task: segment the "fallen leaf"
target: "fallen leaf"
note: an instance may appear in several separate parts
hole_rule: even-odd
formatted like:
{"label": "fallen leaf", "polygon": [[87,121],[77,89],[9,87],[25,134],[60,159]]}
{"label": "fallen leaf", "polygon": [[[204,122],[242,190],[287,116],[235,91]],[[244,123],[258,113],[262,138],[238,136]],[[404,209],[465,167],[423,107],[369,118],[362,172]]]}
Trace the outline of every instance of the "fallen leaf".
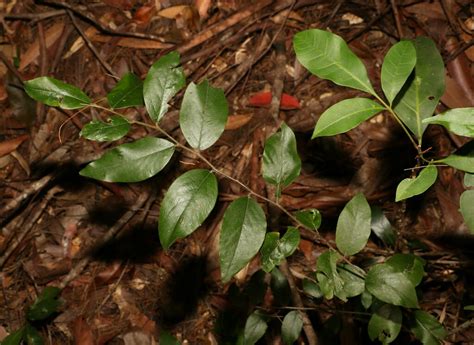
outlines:
{"label": "fallen leaf", "polygon": [[175,5],[177,6],[172,6],[164,9],[158,12],[158,15],[169,19],[175,19],[180,16],[186,19],[190,19],[192,16],[192,9],[187,5]]}
{"label": "fallen leaf", "polygon": [[133,19],[141,24],[145,24],[149,23],[152,16],[156,7],[152,5],[144,5],[139,8],[135,13],[133,17]]}
{"label": "fallen leaf", "polygon": [[96,344],[94,340],[95,338],[91,327],[82,317],[78,317],[73,324],[73,337],[75,345],[94,345]]}
{"label": "fallen leaf", "polygon": [[195,5],[199,14],[199,16],[201,20],[205,20],[208,16],[208,12],[211,4],[211,0],[195,0]]}
{"label": "fallen leaf", "polygon": [[[30,64],[38,58],[40,53],[40,45],[39,40],[35,40],[33,43],[22,56],[18,70],[21,72]],[[65,27],[64,23],[60,22],[55,24],[48,29],[45,33],[45,43],[47,49],[54,44],[61,36]]]}
{"label": "fallen leaf", "polygon": [[247,114],[243,115],[233,115],[229,116],[225,127],[225,130],[234,130],[239,128],[243,126],[249,122],[251,120],[252,116],[251,114]]}
{"label": "fallen leaf", "polygon": [[[261,107],[265,107],[271,104],[272,95],[270,91],[264,91],[256,94],[250,97],[249,104],[250,106]],[[300,109],[300,104],[297,98],[294,97],[285,93],[282,93],[280,104],[280,109],[287,110]]]}
{"label": "fallen leaf", "polygon": [[27,138],[28,140],[28,136],[29,135],[25,134],[16,138],[0,142],[0,157],[1,157],[10,153],[17,149],[19,145],[21,145]]}

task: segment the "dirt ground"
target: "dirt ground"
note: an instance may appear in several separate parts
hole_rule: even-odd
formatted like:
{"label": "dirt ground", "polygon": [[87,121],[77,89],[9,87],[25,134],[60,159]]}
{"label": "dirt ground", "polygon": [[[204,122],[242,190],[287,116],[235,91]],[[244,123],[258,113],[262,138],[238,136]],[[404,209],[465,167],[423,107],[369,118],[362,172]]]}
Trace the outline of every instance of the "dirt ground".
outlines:
{"label": "dirt ground", "polygon": [[[467,0],[413,1],[403,0],[336,1],[322,0],[154,0],[38,1],[14,0],[0,2],[0,228],[0,340],[25,323],[25,311],[45,286],[62,287],[60,312],[37,326],[46,344],[157,344],[158,334],[166,329],[184,344],[233,344],[234,335],[257,304],[255,295],[261,294],[259,306],[278,319],[281,311],[269,290],[253,291],[269,279],[260,272],[258,257],[229,284],[221,284],[216,241],[223,212],[232,200],[247,193],[236,183],[220,178],[218,204],[202,228],[165,251],[160,247],[156,223],[163,194],[176,176],[189,169],[207,166],[186,152],[176,153],[171,165],[150,180],[133,184],[106,183],[81,177],[77,171],[115,144],[90,142],[79,137],[79,130],[92,119],[104,119],[108,116],[92,108],[79,112],[55,109],[34,103],[23,91],[22,82],[45,74],[78,86],[94,99],[101,99],[115,86],[117,78],[130,71],[143,78],[152,64],[167,51],[178,50],[188,83],[208,79],[213,86],[223,88],[229,100],[230,118],[222,138],[202,154],[216,166],[256,190],[267,192],[260,171],[264,139],[277,128],[274,116],[284,121],[295,131],[303,166],[300,178],[283,191],[281,203],[290,212],[313,206],[323,213],[322,237],[332,242],[337,214],[356,192],[363,191],[372,206],[380,206],[398,233],[397,249],[405,252],[411,249],[426,260],[426,275],[420,288],[420,307],[435,316],[449,332],[446,344],[474,344],[473,314],[462,307],[474,303],[474,243],[459,212],[459,197],[463,190],[463,174],[447,167],[440,169],[440,179],[425,195],[394,204],[395,188],[414,164],[414,153],[402,130],[388,117],[380,115],[345,134],[326,139],[310,140],[316,120],[325,109],[340,100],[363,94],[311,76],[296,60],[292,45],[293,34],[308,28],[327,29],[342,36],[367,67],[370,79],[379,87],[379,74],[384,55],[398,39],[427,35],[437,44],[447,68],[447,87],[438,109],[474,106],[473,63],[474,6]],[[371,344],[367,334],[367,313],[354,314],[351,302],[313,300],[302,293],[301,278],[314,272],[318,255],[326,248],[305,235],[296,253],[287,262],[317,334],[329,344]],[[425,135],[427,146],[439,156],[447,155],[467,140],[432,125]],[[177,119],[182,92],[174,100],[161,126],[176,138],[182,138]],[[375,237],[358,257],[362,261],[378,260],[393,252]],[[278,229],[289,221],[264,204],[271,228]],[[281,344],[278,326],[272,324],[261,343]],[[136,127],[121,143],[159,133]],[[262,99],[266,92],[288,96],[279,108]],[[124,110],[127,116],[149,122],[144,106]],[[417,343],[405,329],[395,344]],[[337,314],[339,326],[329,324]],[[302,333],[297,344],[307,343]]]}

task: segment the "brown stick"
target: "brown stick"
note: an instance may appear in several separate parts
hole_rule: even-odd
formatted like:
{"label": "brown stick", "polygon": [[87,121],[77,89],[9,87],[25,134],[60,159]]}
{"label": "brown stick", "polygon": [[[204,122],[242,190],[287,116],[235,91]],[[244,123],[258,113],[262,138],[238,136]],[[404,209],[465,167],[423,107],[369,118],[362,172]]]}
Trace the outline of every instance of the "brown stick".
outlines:
{"label": "brown stick", "polygon": [[318,339],[310,320],[307,314],[304,309],[304,305],[295,283],[294,277],[289,269],[288,264],[285,259],[279,267],[280,269],[287,279],[289,284],[292,298],[294,305],[299,308],[299,312],[303,320],[303,329],[307,338],[309,345],[318,345]]}
{"label": "brown stick", "polygon": [[390,0],[391,5],[394,16],[395,21],[397,29],[398,35],[399,35],[399,39],[402,39],[404,36],[403,29],[401,24],[400,17],[398,9],[396,2],[396,0]]}

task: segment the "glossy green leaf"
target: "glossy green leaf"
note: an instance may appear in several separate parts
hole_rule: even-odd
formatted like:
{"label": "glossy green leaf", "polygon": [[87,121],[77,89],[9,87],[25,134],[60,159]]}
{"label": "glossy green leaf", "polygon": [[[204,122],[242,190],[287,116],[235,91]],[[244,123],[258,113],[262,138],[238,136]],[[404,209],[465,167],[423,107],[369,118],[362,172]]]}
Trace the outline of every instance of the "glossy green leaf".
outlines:
{"label": "glossy green leaf", "polygon": [[342,289],[339,291],[335,291],[335,295],[342,300],[346,302],[348,297],[349,298],[357,296],[363,293],[365,289],[365,283],[364,281],[365,271],[355,265],[341,264],[337,268],[338,273],[343,282]]}
{"label": "glossy green leaf", "polygon": [[136,106],[140,106],[144,104],[143,95],[143,83],[141,79],[132,73],[126,73],[122,78],[110,92],[107,96],[108,102],[111,108],[115,109]]}
{"label": "glossy green leaf", "polygon": [[298,338],[301,332],[303,325],[303,321],[299,311],[290,311],[284,318],[282,324],[281,332],[283,343],[286,345],[290,345],[294,343]]}
{"label": "glossy green leaf", "polygon": [[470,231],[470,232],[474,234],[474,190],[467,190],[462,193],[460,199],[460,210],[466,224]]}
{"label": "glossy green leaf", "polygon": [[57,299],[62,289],[55,287],[46,287],[38,297],[34,303],[30,306],[27,312],[27,320],[34,321],[43,320],[55,313],[60,305],[60,303]]}
{"label": "glossy green leaf", "polygon": [[340,214],[338,220],[336,230],[336,244],[339,250],[345,255],[354,255],[364,248],[370,235],[371,223],[371,209],[366,199],[362,193],[358,193],[348,202]]}
{"label": "glossy green leaf", "polygon": [[36,328],[29,324],[28,323],[25,327],[25,335],[24,339],[26,340],[27,345],[42,345],[45,343],[44,342],[40,334]]}
{"label": "glossy green leaf", "polygon": [[466,188],[474,187],[474,174],[466,173],[465,172],[464,179],[464,184]]}
{"label": "glossy green leaf", "polygon": [[419,285],[423,279],[424,273],[424,260],[416,255],[410,254],[404,254],[398,253],[389,258],[386,262],[386,264],[391,266],[394,270],[394,272],[399,272],[404,274],[412,283],[415,287]]}
{"label": "glossy green leaf", "polygon": [[223,132],[227,121],[228,113],[228,107],[226,98],[223,90],[211,87],[206,79],[198,85],[191,82],[188,86],[184,95],[181,108],[179,121],[182,132],[187,141],[192,147],[200,150],[204,150],[210,147],[216,142]]}
{"label": "glossy green leaf", "polygon": [[320,288],[323,294],[326,299],[332,299],[335,294],[343,289],[343,281],[340,277],[337,270],[337,263],[341,257],[338,253],[332,250],[329,250],[322,253],[319,257],[317,263],[317,270],[316,277]]}
{"label": "glossy green leaf", "polygon": [[423,133],[427,126],[423,120],[432,116],[440,98],[443,95],[445,87],[445,77],[444,64],[442,58],[433,41],[425,37],[419,37],[412,41],[416,50],[416,64],[413,72],[396,98],[393,103],[393,107],[396,113],[406,126],[415,134],[418,139],[421,139]]}
{"label": "glossy green leaf", "polygon": [[308,210],[304,210],[296,212],[295,215],[296,219],[302,224],[309,229],[313,230],[317,230],[320,226],[321,225],[322,217],[318,209],[308,209]]}
{"label": "glossy green leaf", "polygon": [[329,32],[317,29],[311,29],[300,32],[296,34],[293,41],[295,53],[299,62],[312,73],[321,78],[330,80],[338,85],[345,86],[364,91],[374,95],[375,93],[368,77],[366,69],[362,62],[350,49],[344,40],[339,36]]}
{"label": "glossy green leaf", "polygon": [[78,88],[74,86],[50,77],[41,77],[24,82],[24,86],[25,90],[28,95],[35,100],[50,106],[59,107],[65,109],[76,109],[84,107],[90,104],[91,102],[90,98]]}
{"label": "glossy green leaf", "polygon": [[428,165],[428,166],[422,169],[417,177],[413,178],[407,178],[401,181],[397,187],[396,194],[396,202],[424,193],[429,188],[436,182],[438,172],[436,166],[432,165]]}
{"label": "glossy green leaf", "polygon": [[167,331],[163,330],[160,332],[159,343],[161,345],[180,345],[181,343],[170,333]]}
{"label": "glossy green leaf", "polygon": [[371,340],[373,341],[377,339],[383,344],[388,344],[394,341],[398,336],[400,332],[402,323],[402,313],[399,307],[388,304],[384,304],[374,312],[371,317],[368,324],[368,333]]}
{"label": "glossy green leaf", "polygon": [[391,105],[396,96],[402,88],[415,67],[416,61],[416,51],[412,41],[401,41],[391,47],[384,59],[381,71],[381,82],[382,88],[387,99]]}
{"label": "glossy green leaf", "polygon": [[371,222],[371,228],[375,235],[381,239],[385,244],[392,246],[395,244],[396,234],[394,229],[380,207],[372,207],[371,210],[372,217]]}
{"label": "glossy green leaf", "polygon": [[2,340],[1,345],[20,345],[25,336],[26,331],[25,327],[21,327],[21,328],[15,331],[10,334],[5,338]]}
{"label": "glossy green leaf", "polygon": [[173,51],[163,56],[157,61],[152,66],[149,70],[143,84],[143,93],[145,105],[151,119],[157,123],[165,114],[168,110],[168,103],[179,90],[185,86],[185,77],[182,68],[178,67],[180,58],[179,53]]}
{"label": "glossy green leaf", "polygon": [[261,338],[262,338],[266,331],[268,326],[265,319],[262,315],[257,312],[254,312],[247,318],[244,331],[244,345],[253,345]]}
{"label": "glossy green leaf", "polygon": [[80,133],[81,136],[89,140],[98,141],[112,141],[117,140],[125,136],[129,131],[131,126],[129,122],[123,117],[114,115],[115,116],[110,117],[107,122],[97,121],[99,120],[94,120],[90,122],[84,126]]}
{"label": "glossy green leaf", "polygon": [[441,114],[431,117],[427,118],[422,121],[425,124],[437,124],[441,125],[450,131],[456,134],[463,136],[470,137],[474,137],[474,108],[459,108],[448,110]]}
{"label": "glossy green leaf", "polygon": [[470,173],[474,173],[474,141],[470,141],[464,145],[454,153],[447,157],[443,159],[436,161],[439,163],[443,163],[460,170]]}
{"label": "glossy green leaf", "polygon": [[437,345],[441,344],[444,339],[447,335],[447,333],[443,326],[431,315],[429,313],[419,310],[414,312],[414,323],[411,328],[411,330],[417,338],[421,341],[423,345]]}
{"label": "glossy green leaf", "polygon": [[223,282],[227,282],[253,258],[258,252],[264,240],[266,231],[266,221],[264,212],[257,202],[248,197],[242,197],[233,201],[226,210],[224,214],[220,237],[220,255],[221,277]]}
{"label": "glossy green leaf", "polygon": [[308,295],[314,298],[319,298],[323,297],[323,294],[318,284],[315,282],[306,278],[302,280],[302,283],[303,291]]}
{"label": "glossy green leaf", "polygon": [[276,194],[279,198],[281,191],[281,189],[289,185],[297,178],[300,173],[301,165],[301,161],[298,155],[295,135],[291,129],[284,123],[282,123],[279,131],[268,138],[265,143],[263,156],[262,171],[265,181],[276,186]]}
{"label": "glossy green leaf", "polygon": [[361,123],[385,109],[380,104],[367,98],[351,98],[338,102],[326,110],[321,116],[317,122],[313,133],[312,138],[327,136],[332,136],[337,134],[344,133],[354,128]]}
{"label": "glossy green leaf", "polygon": [[387,303],[408,308],[418,308],[418,302],[415,287],[408,277],[403,273],[399,272],[391,266],[387,264],[379,264],[372,267],[367,274],[365,282],[367,290],[373,295],[380,300]]}
{"label": "glossy green leaf", "polygon": [[299,244],[300,236],[299,230],[293,227],[289,227],[283,238],[279,239],[279,232],[271,232],[266,234],[264,242],[261,249],[262,263],[262,268],[265,272],[269,272],[276,266],[280,264],[287,257],[293,254]]}
{"label": "glossy green leaf", "polygon": [[218,186],[216,176],[209,171],[202,169],[194,169],[183,174],[176,179],[171,185],[165,195],[160,207],[159,226],[159,233],[160,241],[164,249],[168,249],[176,240],[187,236],[196,230],[205,220],[209,215],[214,207],[218,194]]}
{"label": "glossy green leaf", "polygon": [[80,171],[80,175],[108,182],[137,182],[145,180],[155,175],[165,167],[170,160],[174,152],[175,148],[174,144],[164,139],[149,137],[145,137],[134,142],[121,145],[114,148],[105,153],[101,158],[89,164]]}

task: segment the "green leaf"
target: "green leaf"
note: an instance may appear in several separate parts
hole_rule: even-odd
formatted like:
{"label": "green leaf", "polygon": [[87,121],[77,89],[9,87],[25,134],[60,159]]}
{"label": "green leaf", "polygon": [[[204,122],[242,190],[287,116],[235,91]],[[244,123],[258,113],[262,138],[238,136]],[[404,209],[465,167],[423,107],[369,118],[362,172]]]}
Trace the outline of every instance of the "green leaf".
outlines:
{"label": "green leaf", "polygon": [[395,201],[397,202],[423,193],[435,183],[438,174],[436,166],[432,165],[428,165],[428,166],[422,169],[419,174],[416,178],[407,178],[401,181],[397,187],[396,193],[396,197]]}
{"label": "green leaf", "polygon": [[340,214],[338,220],[336,230],[336,244],[339,250],[345,255],[354,255],[364,248],[370,235],[371,223],[371,210],[367,201],[362,193],[358,193],[348,202]]}
{"label": "green leaf", "polygon": [[443,340],[447,335],[447,333],[443,326],[431,315],[423,311],[419,310],[414,312],[414,323],[411,328],[411,330],[417,338],[421,341],[423,345],[437,345],[441,344]]}
{"label": "green leaf", "polygon": [[378,308],[372,316],[368,324],[368,333],[371,340],[373,341],[377,339],[384,344],[388,344],[392,342],[397,338],[399,333],[400,333],[402,321],[402,314],[400,308],[389,304],[385,304]]}
{"label": "green leaf", "polygon": [[336,292],[342,291],[343,287],[343,281],[340,277],[337,270],[337,263],[341,256],[336,252],[332,250],[329,250],[322,253],[319,257],[317,263],[317,272],[316,277],[318,281],[321,290],[323,294],[326,299],[332,299]]}
{"label": "green leaf", "polygon": [[65,109],[76,109],[84,107],[90,104],[91,102],[90,98],[78,88],[74,86],[53,78],[47,77],[40,77],[25,82],[24,85],[25,90],[28,95],[35,100],[50,106],[59,107]]}
{"label": "green leaf", "polygon": [[276,186],[276,194],[278,198],[281,193],[281,189],[289,185],[297,178],[300,173],[301,165],[301,161],[298,155],[295,135],[291,129],[284,123],[282,123],[279,131],[271,136],[266,140],[264,149],[262,171],[265,181]]}
{"label": "green leaf", "polygon": [[263,316],[256,311],[251,314],[247,319],[245,326],[244,333],[244,345],[252,345],[256,343],[265,333],[268,326],[266,321]]}
{"label": "green leaf", "polygon": [[274,298],[274,305],[281,306],[287,306],[290,301],[291,291],[288,281],[285,275],[276,267],[271,271],[271,280],[270,284],[272,293]]}
{"label": "green leaf", "polygon": [[381,71],[381,80],[382,88],[387,99],[391,105],[396,96],[402,88],[415,67],[417,57],[415,47],[411,41],[401,41],[391,47],[384,59]]}
{"label": "green leaf", "polygon": [[427,118],[422,121],[425,124],[438,124],[443,126],[450,131],[456,134],[463,136],[470,137],[474,137],[474,108],[459,108],[448,110],[441,114],[431,117]]}
{"label": "green leaf", "polygon": [[470,231],[474,234],[474,190],[467,190],[462,193],[460,199],[460,210],[466,224]]}
{"label": "green leaf", "polygon": [[5,338],[2,340],[1,345],[20,345],[25,336],[26,330],[25,326],[24,326],[10,334]]}
{"label": "green leaf", "polygon": [[317,122],[313,133],[312,138],[327,136],[332,136],[337,134],[344,133],[354,128],[361,123],[385,109],[378,103],[367,98],[351,98],[339,102],[333,105],[322,114]]}
{"label": "green leaf", "polygon": [[318,284],[315,282],[306,278],[302,280],[302,283],[303,291],[308,295],[314,298],[319,298],[323,297],[323,294]]}
{"label": "green leaf", "polygon": [[227,282],[248,263],[259,250],[265,238],[266,226],[266,221],[264,212],[257,202],[248,197],[242,197],[233,201],[226,210],[224,214],[220,237],[220,255],[221,277],[223,282]]}
{"label": "green leaf", "polygon": [[474,305],[469,305],[467,306],[466,306],[462,309],[469,311],[474,311]]}
{"label": "green leaf", "polygon": [[295,215],[296,219],[303,225],[309,229],[313,230],[317,230],[320,226],[321,225],[322,217],[318,209],[308,209],[308,210],[304,210],[296,212]]}
{"label": "green leaf", "polygon": [[394,270],[394,272],[399,272],[404,274],[411,282],[415,287],[419,285],[423,279],[424,273],[424,260],[416,255],[410,254],[404,254],[398,253],[389,258],[386,262],[386,264],[391,266]]}
{"label": "green leaf", "polygon": [[440,98],[443,94],[445,89],[445,77],[444,64],[442,58],[433,41],[425,37],[418,37],[413,41],[416,51],[416,64],[414,70],[402,89],[393,102],[394,106],[393,109],[406,126],[420,139],[427,125],[421,121],[432,116]]}
{"label": "green leaf", "polygon": [[160,207],[159,226],[159,233],[160,241],[164,249],[168,249],[176,240],[187,236],[196,230],[205,220],[209,215],[214,207],[218,194],[218,186],[216,177],[210,171],[202,169],[194,169],[183,174],[176,179],[171,185],[165,195]]}
{"label": "green leaf", "polygon": [[167,331],[163,330],[160,332],[159,343],[161,345],[180,345],[181,343],[170,333]]}
{"label": "green leaf", "polygon": [[439,163],[444,163],[459,170],[461,170],[470,173],[474,173],[474,141],[470,141],[459,149],[453,154],[443,159],[436,161]]}
{"label": "green leaf", "polygon": [[300,239],[300,235],[299,230],[293,227],[290,227],[280,241],[278,232],[271,232],[266,234],[264,242],[261,249],[262,263],[262,268],[265,272],[269,272],[276,266],[280,264],[287,257],[293,254],[298,246]]}
{"label": "green leaf", "polygon": [[373,300],[373,296],[366,290],[365,289],[361,295],[361,302],[362,306],[366,309],[369,309],[372,304]]}
{"label": "green leaf", "polygon": [[466,188],[473,187],[474,187],[474,174],[466,173],[465,172],[464,179],[464,184]]}
{"label": "green leaf", "polygon": [[43,345],[44,343],[42,338],[40,334],[36,328],[29,324],[28,323],[25,327],[26,335],[25,333],[25,338],[27,345]]}
{"label": "green leaf", "polygon": [[129,131],[131,126],[129,122],[123,117],[114,115],[105,122],[94,120],[90,122],[84,126],[80,133],[81,136],[89,140],[98,141],[112,141],[117,140],[125,136]]}
{"label": "green leaf", "polygon": [[60,305],[60,303],[57,299],[62,289],[55,287],[46,287],[38,297],[34,303],[30,306],[27,312],[27,320],[34,321],[43,320],[55,313]]}
{"label": "green leaf", "polygon": [[180,58],[179,53],[173,51],[163,56],[157,61],[152,66],[148,72],[143,85],[143,93],[145,105],[150,117],[154,122],[158,123],[168,110],[168,103],[172,98],[181,88],[185,86],[185,77],[182,68],[178,67]]}
{"label": "green leaf", "polygon": [[144,104],[143,95],[143,83],[141,79],[132,73],[126,73],[122,78],[110,92],[107,96],[108,102],[111,108],[116,109],[135,106],[140,106]]}
{"label": "green leaf", "polygon": [[210,147],[216,142],[223,132],[227,121],[228,111],[227,101],[223,90],[211,87],[206,79],[198,85],[191,82],[188,86],[184,95],[180,112],[180,116],[179,120],[182,132],[187,141],[192,147],[200,150],[204,150]]}
{"label": "green leaf", "polygon": [[354,265],[342,264],[337,266],[337,271],[341,280],[342,278],[343,284],[341,291],[335,291],[335,295],[342,300],[345,301],[349,298],[357,296],[363,293],[365,289],[365,283],[364,281],[365,271]]}
{"label": "green leaf", "polygon": [[283,343],[286,345],[290,345],[294,343],[298,338],[301,332],[303,325],[303,321],[301,316],[298,311],[291,311],[287,314],[286,314],[283,320],[281,332],[282,336]]}
{"label": "green leaf", "polygon": [[418,308],[418,302],[415,287],[408,277],[403,273],[399,272],[390,265],[386,264],[379,264],[372,267],[367,274],[365,282],[367,290],[373,295],[380,300],[387,303],[408,308]]}
{"label": "green leaf", "polygon": [[145,137],[134,142],[121,145],[114,148],[105,153],[101,158],[88,164],[85,168],[80,171],[80,175],[108,182],[137,182],[145,180],[155,175],[165,167],[170,160],[174,152],[175,148],[174,144],[164,139],[149,137]]}
{"label": "green leaf", "polygon": [[374,95],[375,93],[368,77],[366,69],[362,62],[350,49],[346,43],[341,37],[330,32],[316,29],[311,29],[300,32],[296,34],[293,41],[295,53],[299,62],[312,73],[321,78],[330,80],[336,84],[349,87],[367,92]]}
{"label": "green leaf", "polygon": [[394,229],[380,207],[371,207],[372,220],[371,221],[371,228],[374,233],[378,237],[386,244],[392,246],[395,244],[396,236]]}

